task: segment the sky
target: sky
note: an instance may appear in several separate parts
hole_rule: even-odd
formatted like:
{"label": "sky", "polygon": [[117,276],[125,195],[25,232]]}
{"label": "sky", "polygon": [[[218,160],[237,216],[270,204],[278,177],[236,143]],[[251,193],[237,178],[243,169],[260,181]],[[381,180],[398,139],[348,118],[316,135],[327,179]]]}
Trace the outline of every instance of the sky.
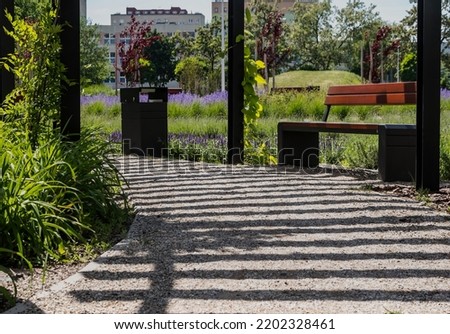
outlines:
{"label": "sky", "polygon": [[[176,7],[180,7],[194,13],[199,12],[205,15],[207,23],[211,18],[211,4],[212,0],[87,0],[87,16],[94,23],[106,25],[110,23],[110,15],[116,13],[125,13],[126,7],[135,7],[138,9],[152,9]],[[389,22],[399,22],[406,14],[406,10],[412,7],[408,0],[364,0],[367,4],[371,3],[376,5],[376,9],[380,14],[383,19]],[[340,7],[344,7],[348,0],[332,0],[332,4]]]}

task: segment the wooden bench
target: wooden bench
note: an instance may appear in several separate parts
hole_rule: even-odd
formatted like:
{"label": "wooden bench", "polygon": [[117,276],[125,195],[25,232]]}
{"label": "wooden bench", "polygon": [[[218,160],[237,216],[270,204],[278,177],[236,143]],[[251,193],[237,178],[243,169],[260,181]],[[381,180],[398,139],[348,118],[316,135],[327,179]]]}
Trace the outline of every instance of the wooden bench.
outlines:
{"label": "wooden bench", "polygon": [[[325,101],[326,108],[321,122],[279,122],[278,127],[278,165],[299,165],[303,167],[314,168],[319,165],[319,132],[349,133],[375,135],[383,134],[379,138],[379,143],[382,147],[379,151],[379,164],[383,163],[381,170],[385,175],[381,175],[383,180],[387,180],[391,177],[387,176],[386,166],[393,170],[397,168],[399,171],[392,174],[399,180],[411,180],[411,175],[415,174],[415,156],[411,156],[411,152],[415,152],[415,125],[390,126],[385,124],[365,123],[326,122],[332,106],[343,105],[400,105],[416,103],[416,82],[404,82],[402,83],[392,83],[342,86],[333,86],[329,88]],[[402,164],[408,166],[396,168],[396,164]],[[386,147],[392,148],[387,151]]]}
{"label": "wooden bench", "polygon": [[395,83],[369,84],[361,85],[330,86],[325,101],[326,108],[323,117],[322,121],[327,121],[330,110],[332,106],[347,105],[395,105],[416,104],[416,82],[397,82]]}

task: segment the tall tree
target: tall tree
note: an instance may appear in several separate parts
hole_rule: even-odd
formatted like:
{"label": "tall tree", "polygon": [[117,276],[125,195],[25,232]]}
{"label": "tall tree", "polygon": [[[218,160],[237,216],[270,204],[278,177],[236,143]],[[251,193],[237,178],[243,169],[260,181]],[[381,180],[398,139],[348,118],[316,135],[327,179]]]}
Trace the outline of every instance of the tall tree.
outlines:
{"label": "tall tree", "polygon": [[190,35],[183,34],[179,32],[176,32],[176,33],[169,37],[170,41],[170,42],[174,47],[174,53],[176,61],[180,61],[181,60],[191,56],[194,52],[194,37]]}
{"label": "tall tree", "polygon": [[375,83],[383,82],[385,71],[388,67],[386,67],[388,58],[392,53],[398,50],[400,43],[400,39],[391,39],[392,29],[390,26],[382,26],[377,30],[375,35],[371,41],[369,37],[366,37],[369,41],[366,47],[364,57],[364,78],[370,82]]}
{"label": "tall tree", "polygon": [[340,9],[335,9],[336,20],[335,35],[339,37],[341,43],[338,46],[342,53],[340,63],[356,73],[360,72],[361,58],[361,49],[368,41],[366,40],[368,35],[373,36],[383,24],[375,5],[371,4],[367,5],[361,0],[347,2],[346,6]]}
{"label": "tall tree", "polygon": [[294,7],[295,20],[292,29],[291,40],[298,54],[299,64],[299,68],[309,68],[319,70],[328,70],[340,65],[344,65],[349,68],[354,68],[358,61],[360,53],[360,44],[366,30],[372,31],[377,27],[381,25],[381,20],[373,5],[366,6],[364,2],[359,0],[349,1],[345,7],[341,9],[332,6],[331,0],[326,0],[318,3],[309,4],[298,2]]}
{"label": "tall tree", "polygon": [[193,49],[194,53],[208,65],[207,78],[206,83],[208,87],[206,93],[214,92],[220,88],[220,74],[219,67],[223,52],[221,48],[221,23],[217,18],[213,18],[212,22],[197,30]]}
{"label": "tall tree", "polygon": [[179,62],[176,67],[175,73],[180,84],[184,91],[194,94],[202,95],[210,92],[206,90],[205,83],[207,79],[208,67],[204,60],[200,58],[195,56],[191,56],[184,59]]}
{"label": "tall tree", "polygon": [[221,46],[221,23],[218,19],[214,17],[211,23],[207,24],[203,27],[199,28],[196,33],[194,49],[198,56],[204,58],[207,63],[209,67],[210,72],[213,72],[218,64],[220,57],[222,53]]}
{"label": "tall tree", "polygon": [[97,25],[93,25],[85,19],[81,19],[80,26],[80,71],[81,87],[92,84],[100,84],[107,78],[109,74],[108,49],[104,46],[99,45],[99,40],[100,34]]}
{"label": "tall tree", "polygon": [[[417,49],[417,5],[413,4],[411,8],[407,13],[407,15],[401,22],[401,28],[400,33],[402,41],[402,48],[405,54],[412,53],[416,53]],[[442,61],[447,68],[450,68],[450,54],[447,52],[450,47],[450,0],[442,0],[441,36],[441,53]]]}
{"label": "tall tree", "polygon": [[330,0],[326,0],[322,2],[313,4],[297,3],[294,7],[294,13],[295,17],[292,29],[292,40],[298,55],[298,63],[300,68],[307,68],[319,70],[327,70],[340,61],[341,57],[338,46],[339,41],[334,34],[332,21],[333,11]]}
{"label": "tall tree", "polygon": [[255,42],[249,41],[248,45],[250,49],[252,46],[255,51],[255,58],[263,60],[265,64],[265,78],[267,83],[269,78],[269,70],[272,77],[272,85],[275,86],[275,75],[278,67],[284,64],[288,57],[290,50],[287,46],[287,25],[283,20],[283,14],[277,8],[275,3],[270,4],[263,0],[252,0],[249,6],[252,10],[252,20],[247,25],[249,30],[255,38]]}
{"label": "tall tree", "polygon": [[167,83],[175,78],[175,47],[173,41],[169,38],[162,35],[155,30],[151,34],[152,37],[157,37],[151,45],[144,50],[144,58],[148,60],[148,66],[143,67],[141,74],[141,82],[145,82],[150,84],[150,86],[165,86]]}
{"label": "tall tree", "polygon": [[121,34],[121,42],[119,43],[117,48],[121,64],[119,69],[124,72],[129,86],[133,87],[141,83],[141,68],[142,68],[148,65],[148,61],[144,57],[144,50],[152,44],[155,40],[159,39],[159,36],[151,36],[152,28],[151,23],[138,21],[136,17],[132,14],[130,21]]}

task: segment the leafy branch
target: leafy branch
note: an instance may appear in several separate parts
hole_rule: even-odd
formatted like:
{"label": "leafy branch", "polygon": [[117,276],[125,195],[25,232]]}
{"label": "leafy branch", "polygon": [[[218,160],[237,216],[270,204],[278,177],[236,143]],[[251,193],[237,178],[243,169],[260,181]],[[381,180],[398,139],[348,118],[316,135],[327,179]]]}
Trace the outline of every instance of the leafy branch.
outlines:
{"label": "leafy branch", "polygon": [[150,64],[149,60],[144,58],[144,50],[152,45],[154,41],[159,40],[160,36],[151,34],[152,28],[152,24],[149,22],[139,22],[133,14],[131,20],[126,28],[120,35],[121,39],[117,46],[119,56],[121,60],[121,71],[125,73],[128,82],[131,87],[133,87],[141,82],[140,73],[141,68],[151,65]]}
{"label": "leafy branch", "polygon": [[[244,114],[244,145],[246,160],[254,164],[276,164],[276,158],[270,154],[268,146],[264,143],[257,143],[261,140],[258,135],[258,120],[261,116],[263,111],[263,105],[259,102],[259,97],[256,91],[258,84],[265,85],[266,81],[259,72],[265,68],[265,64],[260,60],[256,60],[252,58],[250,48],[248,44],[244,43],[244,78],[242,84],[244,91],[244,107],[242,111]],[[245,29],[245,36],[239,35],[236,41],[238,42],[255,39],[253,34]],[[248,25],[251,21],[251,14],[248,8],[246,10],[246,19]]]}

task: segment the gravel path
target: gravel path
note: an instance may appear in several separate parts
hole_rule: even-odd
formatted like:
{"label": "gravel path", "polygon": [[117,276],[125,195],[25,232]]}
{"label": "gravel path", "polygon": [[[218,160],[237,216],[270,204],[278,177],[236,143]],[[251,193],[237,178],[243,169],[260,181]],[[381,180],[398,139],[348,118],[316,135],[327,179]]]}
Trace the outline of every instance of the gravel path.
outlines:
{"label": "gravel path", "polygon": [[375,180],[362,180],[347,174],[331,173],[306,174],[292,171],[284,172],[274,168],[262,170],[246,167],[232,167],[132,158],[123,158],[121,168],[130,184],[129,193],[138,213],[128,237],[74,276],[31,298],[28,303],[19,305],[10,311],[14,313],[42,312],[49,313],[385,313],[390,312],[413,313],[448,313],[450,309],[450,233],[449,216],[430,209],[417,202],[371,191],[364,184]]}

